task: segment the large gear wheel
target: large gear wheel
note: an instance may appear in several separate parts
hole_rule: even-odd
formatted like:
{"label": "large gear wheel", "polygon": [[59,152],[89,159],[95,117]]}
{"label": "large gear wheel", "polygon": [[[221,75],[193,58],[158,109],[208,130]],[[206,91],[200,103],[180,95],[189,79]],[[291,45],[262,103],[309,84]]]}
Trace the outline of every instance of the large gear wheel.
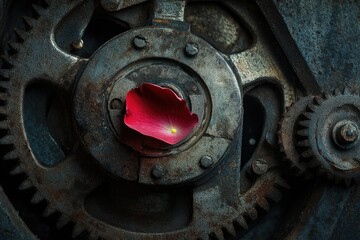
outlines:
{"label": "large gear wheel", "polygon": [[324,94],[324,98],[316,97],[307,105],[306,109],[298,123],[299,127],[297,134],[298,138],[297,143],[298,148],[302,149],[302,161],[312,168],[316,168],[321,173],[325,173],[331,178],[335,178],[336,181],[344,181],[349,185],[353,179],[359,183],[360,171],[360,145],[359,141],[360,125],[360,96],[351,92],[347,89],[342,92],[338,90],[331,94]]}
{"label": "large gear wheel", "polygon": [[[149,20],[141,21],[141,13],[137,21],[124,23],[119,20],[127,19],[134,13],[133,9],[117,19],[123,29],[99,44],[97,49],[86,49],[85,28],[92,23],[94,10],[100,8],[95,1],[76,1],[67,2],[50,1],[40,6],[34,4],[32,17],[24,17],[25,25],[16,30],[17,42],[10,43],[10,55],[4,58],[0,85],[2,105],[0,109],[1,127],[6,133],[0,140],[0,144],[9,147],[10,151],[4,155],[2,159],[16,162],[12,175],[27,174],[19,190],[36,189],[31,201],[34,205],[46,200],[45,217],[59,214],[56,225],[59,230],[72,221],[74,225],[72,232],[73,239],[85,233],[89,239],[225,239],[236,236],[240,229],[248,228],[249,221],[257,218],[259,209],[269,210],[270,202],[280,200],[280,190],[289,187],[281,176],[276,145],[276,131],[273,127],[282,108],[291,105],[294,100],[294,87],[286,81],[285,74],[271,60],[274,56],[266,54],[266,38],[260,34],[260,24],[238,5],[227,4],[248,17],[259,37],[256,47],[248,51],[256,51],[267,60],[258,66],[259,59],[251,59],[253,53],[245,54],[248,47],[242,40],[239,46],[234,35],[230,40],[216,38],[210,44],[189,31],[181,16],[168,15],[159,10],[164,3],[169,4],[179,12],[184,12],[185,1],[156,1],[151,27],[141,26]],[[194,109],[202,118],[202,122],[191,141],[185,143],[171,152],[146,149],[145,157],[120,144],[121,128],[114,123],[122,112],[123,94],[145,79],[150,81],[169,78],[177,80],[180,75],[181,79],[178,83],[165,82],[186,95]],[[252,84],[277,82],[276,87],[281,87],[283,103],[276,105],[276,111],[271,111],[271,100],[277,101],[276,95],[265,91],[263,105],[268,104],[270,122],[266,124],[260,137],[253,157],[242,167],[240,162],[241,150],[240,140],[243,86],[239,86],[238,75],[242,78],[245,88]],[[197,3],[184,15],[202,37],[205,33],[198,13],[201,9]],[[235,25],[225,12],[223,21],[230,28],[235,26],[238,32],[245,31],[241,26]],[[155,168],[168,170],[155,177],[153,172]],[[143,10],[149,8],[146,2],[133,7]],[[230,59],[239,70],[236,74],[228,64]],[[204,154],[211,164],[198,163]],[[221,66],[221,73],[207,74],[217,67]],[[76,21],[75,32],[67,27]],[[224,80],[220,87],[216,85],[218,77]],[[207,15],[216,11],[210,7]],[[269,77],[265,68],[272,71]],[[223,97],[231,95],[231,101]],[[80,12],[83,18],[76,18]],[[118,161],[119,156],[125,159]],[[118,104],[112,104],[114,99]]]}

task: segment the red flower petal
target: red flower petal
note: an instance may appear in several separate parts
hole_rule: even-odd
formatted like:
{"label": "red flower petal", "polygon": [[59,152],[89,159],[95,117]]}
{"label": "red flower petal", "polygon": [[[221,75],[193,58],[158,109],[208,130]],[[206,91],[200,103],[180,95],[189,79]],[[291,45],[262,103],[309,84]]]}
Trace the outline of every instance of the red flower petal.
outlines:
{"label": "red flower petal", "polygon": [[171,89],[162,87],[148,83],[144,83],[138,88],[133,89],[129,91],[126,97],[126,114],[124,118],[124,122],[128,127],[137,131],[144,135],[149,136],[167,143],[173,145],[178,143],[191,133],[192,129],[198,124],[198,116],[190,111],[186,105],[186,101],[178,96]]}

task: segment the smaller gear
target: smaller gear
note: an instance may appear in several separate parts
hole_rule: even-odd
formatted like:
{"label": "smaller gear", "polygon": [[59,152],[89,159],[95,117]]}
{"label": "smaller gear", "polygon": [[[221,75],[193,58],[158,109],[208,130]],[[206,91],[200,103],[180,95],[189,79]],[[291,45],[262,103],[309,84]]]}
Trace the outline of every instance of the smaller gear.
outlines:
{"label": "smaller gear", "polygon": [[302,149],[301,155],[305,163],[306,161],[308,167],[318,169],[320,173],[326,173],[330,178],[334,178],[338,181],[344,181],[349,185],[354,180],[359,184],[360,176],[360,96],[346,90],[342,92],[336,91],[332,94],[324,94],[324,97],[315,97],[312,102],[308,104],[305,111],[298,120],[297,138],[297,149]]}
{"label": "smaller gear", "polygon": [[278,133],[279,142],[281,151],[285,156],[286,159],[290,165],[290,167],[296,175],[301,175],[305,173],[307,166],[306,162],[301,161],[301,154],[298,150],[296,146],[296,135],[298,124],[299,119],[306,110],[307,106],[313,101],[313,97],[308,96],[301,99],[289,108],[282,119],[280,123],[280,129]]}

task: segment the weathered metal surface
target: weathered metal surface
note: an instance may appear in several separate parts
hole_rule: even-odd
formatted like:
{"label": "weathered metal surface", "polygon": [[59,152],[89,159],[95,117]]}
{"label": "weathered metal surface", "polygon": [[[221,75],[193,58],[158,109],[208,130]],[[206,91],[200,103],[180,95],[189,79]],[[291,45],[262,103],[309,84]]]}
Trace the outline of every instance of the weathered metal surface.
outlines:
{"label": "weathered metal surface", "polygon": [[[280,160],[277,143],[277,124],[284,109],[295,101],[296,95],[311,91],[307,84],[314,79],[303,81],[305,76],[294,63],[298,60],[284,44],[283,35],[274,29],[279,20],[266,22],[259,9],[268,17],[274,9],[265,9],[259,0],[260,9],[251,1],[226,1],[220,4],[209,4],[209,11],[194,17],[199,10],[208,7],[200,1],[190,5],[186,14],[185,1],[156,1],[153,8],[141,1],[125,0],[119,10],[118,6],[109,13],[96,9],[105,15],[127,23],[130,29],[141,27],[152,22],[154,26],[132,30],[116,37],[100,48],[90,61],[79,56],[68,54],[69,49],[59,48],[51,37],[60,23],[69,24],[76,18],[69,17],[84,3],[93,3],[93,1],[51,2],[36,9],[36,18],[26,20],[26,32],[19,32],[21,41],[12,45],[10,57],[3,63],[0,100],[1,127],[4,136],[0,141],[3,147],[11,146],[11,151],[3,158],[19,161],[20,165],[11,170],[11,174],[17,175],[24,172],[28,175],[19,187],[23,189],[37,188],[31,203],[38,203],[45,199],[48,204],[43,215],[54,217],[59,210],[60,218],[56,220],[60,229],[71,220],[75,222],[72,237],[76,239],[85,230],[90,231],[89,239],[120,239],[233,239],[240,229],[252,228],[251,223],[269,209],[272,202],[280,199],[280,189],[288,187],[282,178],[281,168],[287,169]],[[176,146],[177,151],[159,150],[166,153],[156,158],[145,156],[151,151],[135,153],[135,158],[125,167],[119,159],[123,151],[134,152],[120,143],[122,132],[116,122],[123,116],[126,92],[144,81],[158,83],[171,88],[188,101],[190,107],[202,117],[203,123],[195,132],[194,136],[204,136],[190,140],[191,144]],[[23,115],[32,115],[31,109],[36,110],[36,97],[26,99],[32,104],[23,104],[24,95],[35,82],[43,87],[39,91],[62,89],[59,93],[67,98],[66,104],[71,105],[70,95],[75,93],[76,113],[83,113],[80,119],[83,125],[77,130],[84,143],[92,143],[90,151],[96,158],[86,155],[78,142],[70,149],[66,144],[66,131],[54,130],[58,126],[75,131],[77,122],[54,124],[53,103],[45,98],[38,104],[41,111],[34,111],[33,119],[39,119],[46,140],[37,141],[36,136],[42,132]],[[318,193],[315,188],[310,190],[314,196],[303,211],[301,226],[295,224],[287,238],[330,237],[315,227],[320,219],[328,222],[333,230],[348,200],[341,189]],[[261,129],[257,137],[243,138],[251,149],[243,149],[250,156],[241,164],[241,151],[242,97],[242,86],[252,101],[247,109],[261,106],[253,119],[247,120],[244,132],[253,132],[255,127]],[[216,29],[221,25],[203,26],[209,13],[218,13],[221,22],[230,29]],[[274,234],[275,222],[285,218],[283,211],[256,233]],[[189,26],[184,21],[184,16],[197,24],[197,31],[210,34],[200,34],[203,39],[194,36],[195,30],[190,33]],[[77,32],[79,36],[93,17],[88,10],[88,17],[83,17]],[[67,149],[65,158],[54,155],[50,142],[60,149]],[[232,31],[236,29],[247,37],[242,38],[231,34],[223,39],[219,37]],[[67,47],[78,47],[73,38],[64,34]],[[336,135],[351,137],[347,132],[331,128],[340,142],[345,142]],[[328,209],[333,194],[342,207]],[[73,91],[73,87],[81,90],[82,84],[95,80],[83,91]],[[289,133],[283,144],[292,144]],[[44,168],[42,160],[50,160],[51,164]],[[217,12],[216,6],[227,5]],[[82,48],[86,48],[91,42],[84,42]],[[8,169],[8,165],[1,162],[1,167]],[[290,120],[290,129],[296,124]],[[278,46],[270,28],[279,42]],[[117,176],[127,179],[118,181]],[[49,114],[45,111],[49,103]],[[104,134],[96,140],[98,133]],[[51,153],[57,158],[53,162]],[[91,121],[85,119],[92,115]],[[64,239],[72,238],[69,234]]]}
{"label": "weathered metal surface", "polygon": [[358,2],[354,1],[308,1],[304,0],[298,1],[294,0],[286,1],[276,0],[275,3],[286,23],[290,33],[296,42],[312,73],[323,91],[329,92],[336,88],[340,89],[346,86],[359,86],[360,64],[360,59],[357,53],[354,49],[358,49],[360,42],[360,31],[359,27],[360,22],[358,17],[360,13]]}

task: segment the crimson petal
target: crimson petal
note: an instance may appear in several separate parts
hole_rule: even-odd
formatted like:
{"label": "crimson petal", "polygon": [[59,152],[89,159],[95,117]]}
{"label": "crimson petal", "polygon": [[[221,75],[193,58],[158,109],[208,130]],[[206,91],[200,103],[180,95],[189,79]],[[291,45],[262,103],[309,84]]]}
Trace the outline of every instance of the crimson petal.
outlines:
{"label": "crimson petal", "polygon": [[137,131],[144,135],[149,136],[167,143],[173,145],[178,143],[191,133],[193,129],[198,123],[198,116],[190,111],[186,104],[185,100],[177,96],[177,94],[170,89],[148,83],[144,83],[138,88],[134,88],[127,93],[126,100],[126,113],[124,118],[124,122],[128,127]]}

